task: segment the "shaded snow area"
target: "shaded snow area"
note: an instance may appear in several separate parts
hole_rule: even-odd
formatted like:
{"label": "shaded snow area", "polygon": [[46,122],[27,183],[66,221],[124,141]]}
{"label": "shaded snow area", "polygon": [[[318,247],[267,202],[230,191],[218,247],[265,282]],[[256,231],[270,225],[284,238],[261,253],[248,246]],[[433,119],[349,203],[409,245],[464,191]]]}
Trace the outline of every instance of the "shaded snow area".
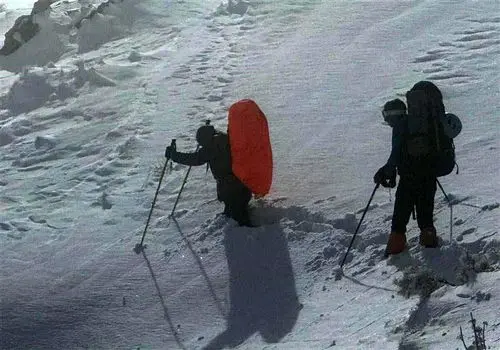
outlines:
{"label": "shaded snow area", "polygon": [[[10,55],[0,57],[0,349],[397,349],[462,349],[474,342],[470,318],[483,328],[487,349],[500,349],[499,132],[500,69],[500,8],[497,1],[352,2],[324,0],[243,1],[197,0],[122,0],[100,6],[102,1],[59,1],[35,17],[41,31]],[[412,218],[408,226],[409,249],[397,256],[383,257],[392,219],[395,190],[378,189],[370,203],[342,272],[339,268],[374,187],[373,176],[389,157],[391,129],[384,125],[380,110],[387,100],[403,96],[414,83],[422,79],[433,81],[443,92],[446,110],[459,116],[464,128],[454,142],[460,171],[439,179],[450,201],[437,189],[434,215],[441,246],[427,250],[418,245],[419,228]],[[216,199],[214,179],[204,166],[192,168],[174,214],[170,216],[188,167],[168,163],[145,238],[146,249],[137,255],[132,249],[140,242],[164,166],[164,150],[173,138],[182,152],[196,149],[195,132],[208,118],[219,130],[226,130],[228,106],[242,98],[253,98],[268,117],[274,160],[273,185],[269,196],[251,201],[251,219],[261,226],[248,229],[221,215],[222,205]],[[6,33],[17,18],[7,11],[0,13],[0,28]]]}

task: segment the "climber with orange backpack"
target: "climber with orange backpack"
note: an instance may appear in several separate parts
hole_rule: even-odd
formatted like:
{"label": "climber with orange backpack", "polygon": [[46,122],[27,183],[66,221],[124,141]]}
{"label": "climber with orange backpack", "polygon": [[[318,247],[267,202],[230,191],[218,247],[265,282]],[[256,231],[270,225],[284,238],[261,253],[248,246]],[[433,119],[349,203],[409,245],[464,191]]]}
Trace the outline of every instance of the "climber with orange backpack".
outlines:
{"label": "climber with orange backpack", "polygon": [[217,199],[225,204],[223,214],[237,221],[240,226],[254,226],[250,221],[248,205],[253,193],[257,196],[265,196],[269,191],[272,179],[272,154],[266,117],[254,101],[250,100],[241,100],[232,105],[229,110],[228,123],[228,133],[218,131],[211,125],[204,125],[197,130],[196,137],[199,147],[195,152],[189,153],[178,152],[174,146],[168,146],[165,151],[166,158],[178,163],[191,166],[199,166],[207,163],[217,183]]}

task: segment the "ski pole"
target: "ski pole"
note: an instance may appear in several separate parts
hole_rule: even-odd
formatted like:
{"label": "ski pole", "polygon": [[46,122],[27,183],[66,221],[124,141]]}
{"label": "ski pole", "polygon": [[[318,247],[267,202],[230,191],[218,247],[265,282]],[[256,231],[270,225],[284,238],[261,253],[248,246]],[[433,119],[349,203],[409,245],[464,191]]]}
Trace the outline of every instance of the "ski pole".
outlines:
{"label": "ski pole", "polygon": [[368,210],[376,191],[380,185],[381,184],[377,183],[371,195],[367,205],[359,222],[354,234],[352,238],[349,246],[347,250],[341,263],[340,268],[342,269],[344,265],[347,258],[347,256],[351,249],[358,232],[362,222]]}
{"label": "ski pole", "polygon": [[[192,166],[189,166],[188,170],[185,176],[182,184],[178,194],[172,210],[169,216],[170,217],[172,217],[174,213],[184,187],[187,181],[187,179],[191,170]],[[195,152],[197,152],[198,151],[200,146],[198,145]]]}
{"label": "ski pole", "polygon": [[[170,159],[171,158],[167,158],[164,164],[159,181],[158,185],[151,207],[142,237],[141,241],[134,247],[134,251],[138,254],[140,254],[143,250],[144,249],[143,244],[144,240],[147,230],[152,214],[156,201],[161,185],[163,178],[167,168],[168,163]],[[174,149],[176,148],[176,141],[177,140],[173,139],[170,146]]]}
{"label": "ski pole", "polygon": [[[172,217],[174,213],[179,200],[184,187],[187,181],[187,179],[191,170],[192,166],[189,166],[188,170],[185,176],[179,192],[175,202],[174,205],[174,206],[169,216],[170,217]],[[210,120],[206,120],[205,125],[210,125]],[[194,151],[196,152],[199,150],[200,146],[198,143],[196,150]],[[208,169],[208,163],[207,165],[207,171]]]}
{"label": "ski pole", "polygon": [[450,199],[444,190],[441,184],[437,178],[436,181],[441,190],[445,197],[447,201],[450,208],[450,224],[449,222],[450,228],[450,242],[451,244],[453,234],[452,230],[453,224],[453,205]]}

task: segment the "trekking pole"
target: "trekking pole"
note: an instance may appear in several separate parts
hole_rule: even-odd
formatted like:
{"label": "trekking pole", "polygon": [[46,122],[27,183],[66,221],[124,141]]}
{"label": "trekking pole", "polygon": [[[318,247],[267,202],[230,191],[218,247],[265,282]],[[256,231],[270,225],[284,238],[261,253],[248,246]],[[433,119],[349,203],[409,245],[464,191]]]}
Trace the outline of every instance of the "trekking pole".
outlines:
{"label": "trekking pole", "polygon": [[344,265],[347,258],[347,256],[351,249],[362,222],[368,210],[376,191],[380,185],[381,184],[377,183],[371,195],[367,205],[360,220],[352,238],[349,246],[347,250],[341,263],[340,268],[342,269]]}
{"label": "trekking pole", "polygon": [[[147,230],[152,214],[156,201],[161,185],[163,178],[167,168],[168,163],[170,159],[171,158],[167,158],[164,164],[161,174],[156,192],[154,197],[148,217],[142,237],[141,241],[134,247],[134,251],[138,254],[140,254],[143,250],[144,249],[143,244],[144,240]],[[174,149],[176,148],[176,141],[177,140],[173,139],[170,146]]]}
{"label": "trekking pole", "polygon": [[[184,187],[187,181],[187,179],[191,170],[192,166],[189,166],[188,170],[185,176],[179,192],[175,202],[174,205],[174,206],[169,216],[170,217],[172,217],[174,213]],[[210,120],[205,121],[205,125],[210,125]],[[198,144],[196,149],[195,151],[196,153],[199,149],[200,145]],[[207,166],[208,168],[208,163]]]}
{"label": "trekking pole", "polygon": [[[188,170],[185,176],[182,184],[178,194],[172,210],[169,216],[170,217],[172,217],[174,213],[179,200],[184,187],[187,181],[187,179],[191,170],[192,166],[189,166]],[[199,145],[198,145],[195,152],[198,151],[199,147]]]}
{"label": "trekking pole", "polygon": [[444,190],[441,184],[437,178],[436,181],[441,190],[445,197],[447,201],[450,208],[450,224],[449,222],[450,228],[450,245],[452,241],[453,231],[452,233],[453,221],[453,205],[450,199]]}

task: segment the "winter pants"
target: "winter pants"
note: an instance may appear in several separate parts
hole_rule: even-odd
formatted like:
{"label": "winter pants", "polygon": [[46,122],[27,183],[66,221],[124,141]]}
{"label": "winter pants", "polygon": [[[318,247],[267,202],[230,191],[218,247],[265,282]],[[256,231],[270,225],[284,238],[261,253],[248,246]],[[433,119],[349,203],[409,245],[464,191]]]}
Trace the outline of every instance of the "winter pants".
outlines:
{"label": "winter pants", "polygon": [[252,196],[252,192],[240,181],[236,177],[232,176],[217,182],[217,195],[219,200],[225,203],[224,214],[234,219],[242,226],[251,226],[248,209],[248,204]]}
{"label": "winter pants", "polygon": [[225,207],[224,211],[228,216],[232,218],[239,223],[240,226],[251,226],[250,218],[249,217],[248,204],[252,195],[249,189],[243,189],[245,190],[238,191],[234,193],[230,196],[224,200]]}
{"label": "winter pants", "polygon": [[417,222],[420,229],[434,227],[433,222],[434,200],[436,189],[436,177],[415,177],[401,176],[398,187],[397,188],[392,223],[392,232],[405,233],[413,208],[416,207]]}

